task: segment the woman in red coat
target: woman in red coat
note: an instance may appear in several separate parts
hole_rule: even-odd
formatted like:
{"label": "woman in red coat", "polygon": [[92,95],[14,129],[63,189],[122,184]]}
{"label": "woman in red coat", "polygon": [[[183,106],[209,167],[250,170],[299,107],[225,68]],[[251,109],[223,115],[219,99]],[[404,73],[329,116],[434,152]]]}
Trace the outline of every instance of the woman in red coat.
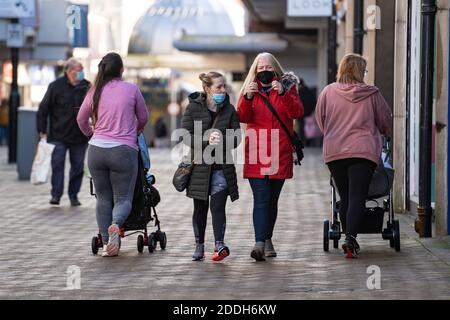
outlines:
{"label": "woman in red coat", "polygon": [[251,253],[251,257],[258,261],[265,261],[265,257],[275,257],[276,253],[271,241],[278,211],[278,200],[285,181],[293,177],[293,148],[289,138],[279,122],[263,100],[267,99],[275,109],[289,130],[293,133],[293,120],[303,116],[303,106],[298,93],[298,78],[292,73],[285,73],[276,58],[271,53],[261,53],[256,58],[251,67],[240,94],[238,105],[238,112],[241,122],[247,124],[245,150],[244,178],[248,178],[253,192],[254,202],[253,218],[256,243]]}

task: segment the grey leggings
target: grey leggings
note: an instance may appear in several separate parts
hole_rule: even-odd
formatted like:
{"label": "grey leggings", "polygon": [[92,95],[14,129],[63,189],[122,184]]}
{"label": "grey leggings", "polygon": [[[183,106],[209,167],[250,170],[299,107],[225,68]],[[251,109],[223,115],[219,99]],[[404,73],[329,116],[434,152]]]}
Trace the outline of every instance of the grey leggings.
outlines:
{"label": "grey leggings", "polygon": [[111,224],[117,224],[120,228],[124,223],[131,211],[138,166],[138,151],[128,146],[122,146],[111,148],[102,148],[90,145],[88,151],[88,166],[93,179],[95,190],[97,197],[96,215],[98,225],[102,238],[105,243],[108,241],[108,229]]}

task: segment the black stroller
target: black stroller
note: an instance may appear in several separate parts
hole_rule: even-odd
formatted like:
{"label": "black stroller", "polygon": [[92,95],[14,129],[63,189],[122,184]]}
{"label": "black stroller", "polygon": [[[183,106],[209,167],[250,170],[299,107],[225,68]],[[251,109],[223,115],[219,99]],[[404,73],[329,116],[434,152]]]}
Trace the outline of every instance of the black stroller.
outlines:
{"label": "black stroller", "polygon": [[[161,231],[160,224],[155,208],[160,201],[160,194],[154,186],[156,180],[154,176],[148,174],[148,170],[144,168],[143,160],[140,151],[139,153],[138,177],[137,176],[131,212],[120,231],[120,237],[124,238],[141,232],[137,239],[137,249],[139,253],[142,253],[145,246],[147,246],[150,253],[153,253],[159,241],[161,250],[165,250],[167,242],[166,233]],[[92,238],[91,247],[92,245],[92,252],[95,256],[98,252],[99,248],[102,248],[104,244],[99,232],[98,235]],[[157,230],[149,235],[147,230],[147,226],[151,221],[155,221],[155,226]],[[91,195],[96,196],[94,190],[92,177],[90,183],[91,191]]]}
{"label": "black stroller", "polygon": [[[389,240],[391,248],[395,248],[396,252],[400,251],[400,230],[399,221],[394,219],[394,215],[392,195],[392,189],[394,174],[393,169],[381,164],[376,170],[372,179],[368,197],[366,201],[365,216],[359,234],[381,234],[384,240]],[[339,215],[339,211],[340,201],[337,201],[336,190],[333,179],[330,179],[331,191],[331,221],[325,219],[323,229],[323,250],[329,252],[329,243],[332,239],[334,248],[338,248],[341,235],[345,233]],[[390,139],[385,139],[383,147],[383,152],[385,156],[382,160],[383,163],[389,163],[390,157]],[[383,230],[384,218],[386,211],[390,214],[386,226]],[[379,205],[379,201],[383,202],[382,206]]]}

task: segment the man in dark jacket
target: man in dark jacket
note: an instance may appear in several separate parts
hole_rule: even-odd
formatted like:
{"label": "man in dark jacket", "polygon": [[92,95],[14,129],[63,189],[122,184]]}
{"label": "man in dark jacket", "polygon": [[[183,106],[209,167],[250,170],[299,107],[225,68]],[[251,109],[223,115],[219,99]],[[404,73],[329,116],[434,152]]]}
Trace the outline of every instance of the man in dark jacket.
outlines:
{"label": "man in dark jacket", "polygon": [[[90,83],[84,79],[83,65],[77,60],[73,58],[66,62],[64,76],[51,83],[40,105],[37,115],[37,127],[41,139],[47,139],[48,142],[54,144],[55,148],[52,157],[52,177],[51,181],[52,185],[50,205],[59,205],[64,189],[64,169],[67,150],[69,151],[71,168],[68,194],[71,202],[71,206],[80,206],[81,204],[78,199],[78,194],[81,187],[84,169],[84,162],[88,139],[84,135],[80,130],[77,123],[77,115],[83,101],[90,87]],[[50,122],[48,127],[48,118]],[[49,131],[47,135],[47,128]]]}

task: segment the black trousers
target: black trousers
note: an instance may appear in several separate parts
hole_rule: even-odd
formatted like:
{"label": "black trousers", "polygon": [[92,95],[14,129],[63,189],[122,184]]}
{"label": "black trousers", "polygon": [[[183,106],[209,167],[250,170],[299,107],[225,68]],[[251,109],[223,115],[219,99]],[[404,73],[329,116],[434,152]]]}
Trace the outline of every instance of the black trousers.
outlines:
{"label": "black trousers", "polygon": [[204,243],[205,239],[205,233],[207,222],[207,217],[209,209],[209,206],[211,206],[212,219],[215,242],[219,241],[223,242],[225,233],[226,225],[226,218],[225,209],[228,196],[228,190],[225,190],[210,196],[210,202],[208,199],[207,201],[199,200],[194,199],[194,204],[193,225],[195,238],[197,243]]}
{"label": "black trousers", "polygon": [[370,160],[357,158],[349,158],[328,163],[328,166],[335,182],[341,201],[339,214],[344,231],[347,235],[357,236],[359,227],[364,219],[365,206],[369,188],[372,177],[377,165]]}
{"label": "black trousers", "polygon": [[54,198],[59,199],[62,197],[64,189],[65,163],[67,151],[69,151],[70,163],[70,171],[68,193],[70,199],[76,199],[81,188],[84,171],[84,164],[85,156],[88,145],[87,143],[71,145],[60,142],[49,142],[55,145],[55,148],[52,155],[52,175],[51,182],[52,186],[51,195]]}

